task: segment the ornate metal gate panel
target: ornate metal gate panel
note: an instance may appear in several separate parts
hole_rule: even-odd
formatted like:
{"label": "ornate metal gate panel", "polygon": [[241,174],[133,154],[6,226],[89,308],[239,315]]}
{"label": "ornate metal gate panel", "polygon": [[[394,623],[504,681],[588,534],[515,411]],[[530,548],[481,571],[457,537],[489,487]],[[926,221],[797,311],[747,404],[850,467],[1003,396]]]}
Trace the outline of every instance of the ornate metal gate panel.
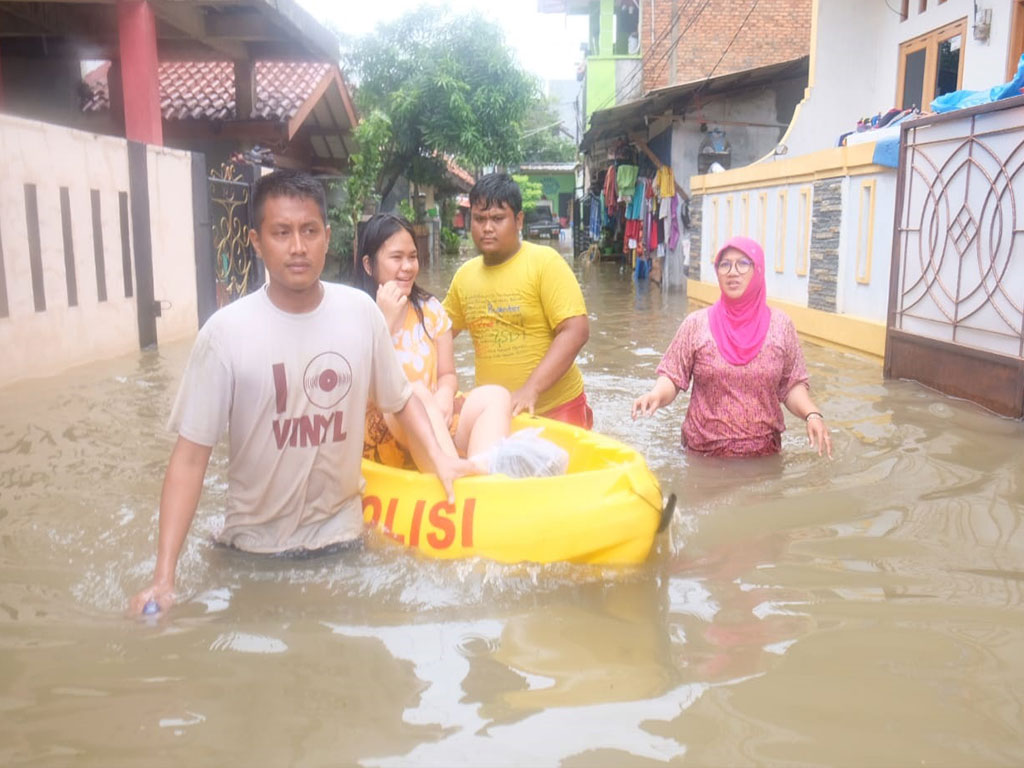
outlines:
{"label": "ornate metal gate panel", "polygon": [[1001,413],[1024,416],[1024,101],[1023,97],[904,123],[898,182],[885,375],[900,378],[911,378],[948,393],[972,399]]}
{"label": "ornate metal gate panel", "polygon": [[216,276],[217,306],[221,307],[254,290],[264,283],[263,268],[249,241],[249,232],[252,221],[252,186],[255,179],[255,170],[253,166],[228,163],[211,173],[208,180],[213,238],[213,253]]}

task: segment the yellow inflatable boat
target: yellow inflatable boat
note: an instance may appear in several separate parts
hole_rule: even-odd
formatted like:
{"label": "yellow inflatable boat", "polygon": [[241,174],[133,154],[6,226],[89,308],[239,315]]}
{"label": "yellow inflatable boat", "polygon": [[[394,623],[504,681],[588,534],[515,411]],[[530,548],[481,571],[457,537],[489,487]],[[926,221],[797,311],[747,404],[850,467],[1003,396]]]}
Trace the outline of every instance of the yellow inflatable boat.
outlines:
{"label": "yellow inflatable boat", "polygon": [[639,453],[615,439],[552,420],[522,414],[513,421],[512,429],[541,428],[540,436],[564,448],[569,454],[568,472],[562,476],[518,479],[497,475],[461,478],[455,482],[455,503],[449,503],[436,476],[364,460],[362,467],[366,485],[363,497],[364,520],[395,541],[429,556],[444,559],[479,557],[505,563],[562,561],[597,564],[637,564],[647,557],[656,533],[667,526],[674,507],[674,496],[664,505],[658,482]]}

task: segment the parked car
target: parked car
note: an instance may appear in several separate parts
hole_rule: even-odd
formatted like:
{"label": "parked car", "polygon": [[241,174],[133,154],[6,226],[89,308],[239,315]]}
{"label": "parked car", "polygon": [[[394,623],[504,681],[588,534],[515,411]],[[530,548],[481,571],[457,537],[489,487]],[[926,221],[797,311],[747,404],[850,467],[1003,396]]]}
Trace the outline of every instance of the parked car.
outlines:
{"label": "parked car", "polygon": [[524,234],[527,239],[549,238],[559,239],[561,227],[559,220],[553,215],[553,209],[548,201],[540,201],[534,209],[525,213],[524,220]]}

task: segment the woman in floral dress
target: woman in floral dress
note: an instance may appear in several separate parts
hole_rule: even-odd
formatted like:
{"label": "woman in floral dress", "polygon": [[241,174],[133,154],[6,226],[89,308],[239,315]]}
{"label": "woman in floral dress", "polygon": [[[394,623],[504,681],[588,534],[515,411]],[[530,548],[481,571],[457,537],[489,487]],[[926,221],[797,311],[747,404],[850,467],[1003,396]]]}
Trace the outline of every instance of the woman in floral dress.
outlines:
{"label": "woman in floral dress", "polygon": [[727,241],[717,254],[714,262],[722,296],[710,307],[693,312],[685,318],[659,364],[656,383],[651,390],[634,401],[631,417],[648,416],[673,401],[680,390],[693,389],[682,428],[682,445],[692,452],[712,456],[758,456],[779,453],[785,424],[780,404],[806,423],[807,437],[818,454],[832,455],[831,439],[823,416],[810,396],[807,371],[796,331],[788,315],[767,306],[764,257],[762,246],[748,237],[736,236]]}
{"label": "woman in floral dress", "polygon": [[[412,226],[403,218],[389,214],[378,214],[366,222],[360,242],[362,288],[375,298],[389,328],[399,361],[428,413],[440,446],[450,454],[473,458],[480,457],[510,433],[511,399],[507,389],[493,385],[479,387],[463,395],[459,393],[455,366],[451,323],[440,302],[415,282],[420,268]],[[371,407],[367,414],[364,442],[364,457],[395,466],[407,465],[410,457],[420,469],[430,466],[420,461],[418,446],[411,445],[394,418]],[[486,460],[479,461],[481,471],[487,472]]]}

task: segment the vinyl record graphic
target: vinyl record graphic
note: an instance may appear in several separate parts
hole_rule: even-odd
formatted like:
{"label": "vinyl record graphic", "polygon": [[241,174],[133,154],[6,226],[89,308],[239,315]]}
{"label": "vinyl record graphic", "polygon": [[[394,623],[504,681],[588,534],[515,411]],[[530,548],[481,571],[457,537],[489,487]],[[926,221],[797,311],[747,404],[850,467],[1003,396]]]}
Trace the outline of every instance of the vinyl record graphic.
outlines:
{"label": "vinyl record graphic", "polygon": [[338,404],[350,391],[352,380],[352,369],[347,360],[340,354],[333,352],[324,352],[312,359],[307,366],[303,375],[303,389],[310,402],[320,408],[329,409]]}

